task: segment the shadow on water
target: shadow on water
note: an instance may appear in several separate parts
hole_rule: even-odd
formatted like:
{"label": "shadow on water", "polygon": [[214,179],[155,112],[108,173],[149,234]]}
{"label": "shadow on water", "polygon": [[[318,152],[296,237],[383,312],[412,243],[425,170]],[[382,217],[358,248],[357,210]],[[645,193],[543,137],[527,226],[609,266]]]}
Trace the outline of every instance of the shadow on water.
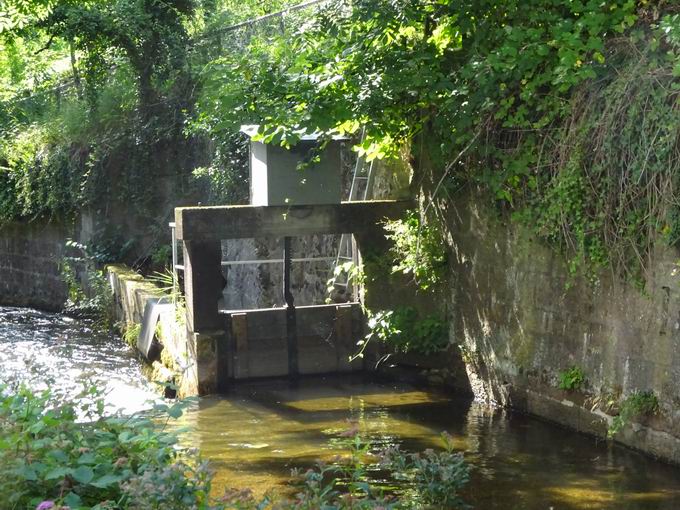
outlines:
{"label": "shadow on water", "polygon": [[362,435],[377,448],[398,444],[404,449],[416,451],[440,446],[439,433],[446,431],[453,435],[456,447],[464,452],[472,468],[472,479],[465,495],[469,502],[479,509],[612,509],[635,510],[680,508],[680,470],[653,460],[625,448],[614,446],[526,416],[430,390],[421,390],[408,385],[383,383],[360,377],[327,377],[301,380],[296,386],[284,381],[269,381],[240,385],[225,396],[204,399],[184,418],[192,430],[189,441],[213,461],[218,473],[218,483],[227,487],[249,486],[259,491],[284,484],[291,468],[305,468],[318,459],[328,461],[339,452],[331,445],[347,427],[347,420],[358,421]]}
{"label": "shadow on water", "polygon": [[[181,419],[178,425],[190,428],[184,437],[185,444],[198,447],[217,471],[217,483],[222,487],[252,487],[257,493],[284,487],[292,468],[307,468],[317,460],[330,460],[338,454],[339,435],[348,428],[348,419],[358,423],[362,436],[371,441],[375,449],[396,444],[412,452],[439,447],[442,430],[453,434],[455,447],[464,453],[473,471],[464,497],[477,509],[528,510],[675,510],[680,509],[680,470],[621,447],[614,446],[529,417],[435,391],[356,376],[304,379],[295,384],[272,380],[238,385],[228,395],[200,399]],[[66,389],[77,387],[76,380],[86,374],[106,382],[111,405],[132,410],[154,395],[151,385],[145,380],[136,356],[120,340],[94,333],[86,323],[30,310],[0,308],[0,381],[11,382],[21,379],[35,385],[46,376],[55,376],[55,383]]]}

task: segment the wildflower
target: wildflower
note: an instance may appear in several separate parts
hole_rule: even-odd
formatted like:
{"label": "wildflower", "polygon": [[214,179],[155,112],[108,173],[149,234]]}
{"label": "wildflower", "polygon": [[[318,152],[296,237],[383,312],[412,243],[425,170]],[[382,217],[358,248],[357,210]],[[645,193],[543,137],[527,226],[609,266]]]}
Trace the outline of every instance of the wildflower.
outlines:
{"label": "wildflower", "polygon": [[36,510],[47,510],[51,509],[55,507],[55,503],[53,501],[47,500],[46,501],[42,501],[36,508]]}

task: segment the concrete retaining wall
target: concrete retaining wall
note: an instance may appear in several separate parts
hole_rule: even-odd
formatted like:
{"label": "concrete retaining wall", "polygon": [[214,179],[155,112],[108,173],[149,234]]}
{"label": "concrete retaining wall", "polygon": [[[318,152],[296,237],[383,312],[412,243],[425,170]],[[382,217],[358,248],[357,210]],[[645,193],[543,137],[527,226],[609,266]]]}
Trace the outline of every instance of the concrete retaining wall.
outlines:
{"label": "concrete retaining wall", "polygon": [[36,221],[29,223],[12,223],[0,227],[0,304],[33,307],[53,311],[61,310],[66,299],[68,290],[60,275],[60,263],[63,257],[65,241],[70,235],[69,229],[61,224],[44,221]]}
{"label": "concrete retaining wall", "polygon": [[[158,316],[155,323],[146,325],[153,333],[154,341],[161,345],[160,356],[147,360],[152,364],[154,371],[152,378],[158,381],[170,382],[178,387],[180,397],[212,392],[215,386],[214,360],[197,359],[196,338],[188,332],[182,316],[173,309],[164,309]],[[108,278],[114,295],[114,315],[119,322],[121,333],[142,323],[146,308],[157,302],[161,294],[159,288],[132,270],[122,265],[112,265],[107,267]]]}
{"label": "concrete retaining wall", "polygon": [[[553,250],[536,241],[527,230],[511,222],[501,222],[480,197],[466,197],[455,201],[443,215],[449,226],[451,251],[450,313],[452,317],[452,341],[460,345],[475,393],[587,433],[603,436],[612,418],[604,401],[612,398],[618,401],[635,390],[652,391],[658,396],[661,408],[659,416],[638,418],[615,437],[618,441],[673,462],[680,463],[680,277],[675,269],[679,254],[672,249],[660,249],[654,255],[648,284],[643,292],[605,273],[596,288],[570,279],[564,260]],[[588,379],[582,391],[570,392],[558,390],[558,374],[572,366],[579,366]]]}

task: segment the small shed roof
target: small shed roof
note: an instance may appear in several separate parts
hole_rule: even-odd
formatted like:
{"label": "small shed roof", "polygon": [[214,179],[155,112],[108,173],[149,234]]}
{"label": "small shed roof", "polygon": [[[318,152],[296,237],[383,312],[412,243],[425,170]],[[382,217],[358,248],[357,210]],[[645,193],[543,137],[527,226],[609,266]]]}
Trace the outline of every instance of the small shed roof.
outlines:
{"label": "small shed roof", "polygon": [[[239,131],[245,134],[251,138],[258,133],[259,125],[242,125]],[[300,137],[300,141],[314,141],[318,140],[321,134],[317,132],[309,134],[302,134]],[[350,138],[346,136],[337,135],[333,135],[332,138],[334,140],[347,140]]]}

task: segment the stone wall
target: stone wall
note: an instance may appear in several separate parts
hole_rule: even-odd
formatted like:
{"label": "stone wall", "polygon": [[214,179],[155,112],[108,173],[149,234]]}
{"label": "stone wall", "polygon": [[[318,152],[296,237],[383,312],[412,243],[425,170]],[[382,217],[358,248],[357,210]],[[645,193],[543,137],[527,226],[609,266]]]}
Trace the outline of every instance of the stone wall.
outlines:
{"label": "stone wall", "polygon": [[66,238],[70,236],[70,229],[61,224],[37,220],[30,223],[12,223],[0,227],[0,304],[34,307],[52,311],[61,310],[67,297],[67,288],[60,276],[60,267]]}
{"label": "stone wall", "polygon": [[[334,259],[298,262],[293,262],[291,273],[291,290],[294,297],[296,306],[319,305],[324,303],[327,296],[327,282],[332,276],[340,236],[329,235],[294,237],[291,244],[292,258],[303,258]],[[238,310],[284,306],[282,279],[283,279],[283,263],[279,262],[267,264],[236,264],[222,266],[225,283],[221,308],[228,310]],[[226,262],[272,259],[283,259],[283,239],[266,238],[226,240],[222,242],[222,259]]]}
{"label": "stone wall", "polygon": [[[467,196],[453,200],[441,214],[449,228],[451,252],[450,313],[452,320],[452,341],[458,344],[466,361],[472,387],[477,394],[591,434],[605,435],[615,410],[603,404],[608,399],[618,400],[636,390],[655,391],[662,409],[658,416],[639,418],[616,436],[616,440],[670,461],[680,463],[680,277],[675,270],[678,254],[675,250],[660,248],[654,256],[647,286],[643,292],[604,273],[598,286],[571,280],[564,261],[556,252],[536,241],[527,230],[511,222],[501,221],[486,198]],[[572,366],[580,367],[588,378],[582,391],[570,392],[558,390],[558,374]]]}

